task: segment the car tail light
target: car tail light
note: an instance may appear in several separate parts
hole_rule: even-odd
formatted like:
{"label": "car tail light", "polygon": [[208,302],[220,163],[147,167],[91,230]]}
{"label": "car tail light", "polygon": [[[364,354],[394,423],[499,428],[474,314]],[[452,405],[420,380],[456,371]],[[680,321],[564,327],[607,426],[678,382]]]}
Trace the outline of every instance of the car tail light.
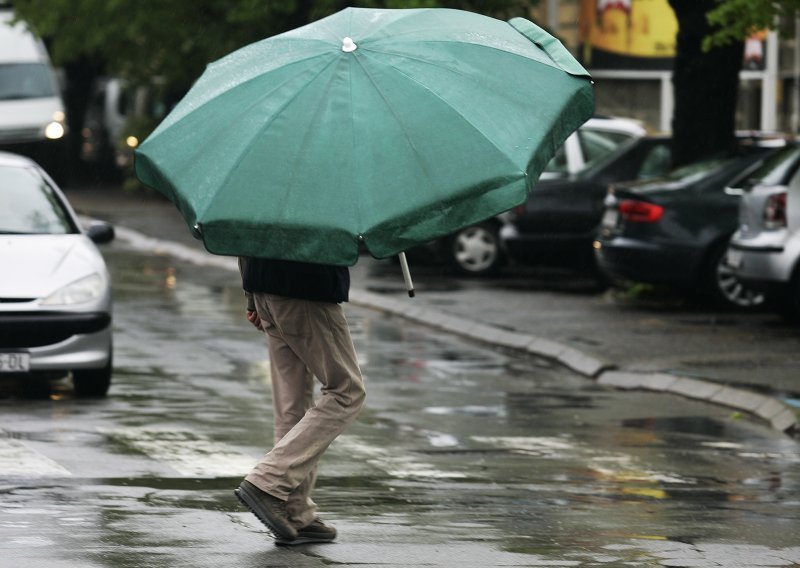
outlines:
{"label": "car tail light", "polygon": [[659,221],[662,217],[665,209],[661,206],[647,202],[634,200],[622,200],[618,206],[620,214],[625,220],[630,222],[647,223],[654,223]]}
{"label": "car tail light", "polygon": [[770,195],[767,200],[764,212],[764,226],[768,229],[776,229],[786,227],[786,205],[787,193],[783,192]]}

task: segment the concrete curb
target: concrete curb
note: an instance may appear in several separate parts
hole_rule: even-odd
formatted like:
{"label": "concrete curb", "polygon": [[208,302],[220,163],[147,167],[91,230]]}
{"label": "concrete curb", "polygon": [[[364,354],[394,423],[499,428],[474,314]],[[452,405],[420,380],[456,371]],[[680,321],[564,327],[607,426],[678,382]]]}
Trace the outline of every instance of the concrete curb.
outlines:
{"label": "concrete curb", "polygon": [[[428,308],[408,301],[384,296],[360,289],[351,289],[350,302],[355,305],[389,314],[498,348],[520,352],[554,361],[603,385],[620,389],[665,392],[725,406],[757,417],[769,423],[774,429],[789,434],[800,430],[798,415],[792,407],[782,401],[753,392],[709,381],[663,373],[643,373],[618,370],[615,365],[549,339],[502,329]],[[203,266],[213,266],[238,272],[238,265],[235,259],[210,255],[178,243],[156,239],[124,227],[115,227],[117,237],[139,249],[150,250],[158,254],[166,254]]]}

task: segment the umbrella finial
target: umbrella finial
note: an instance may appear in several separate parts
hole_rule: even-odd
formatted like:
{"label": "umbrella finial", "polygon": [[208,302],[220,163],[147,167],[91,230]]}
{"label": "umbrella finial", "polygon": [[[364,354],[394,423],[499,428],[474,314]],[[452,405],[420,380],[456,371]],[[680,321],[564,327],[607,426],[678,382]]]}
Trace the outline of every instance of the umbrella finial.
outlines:
{"label": "umbrella finial", "polygon": [[357,49],[357,45],[354,42],[350,37],[344,37],[342,43],[342,51],[349,53],[354,51]]}

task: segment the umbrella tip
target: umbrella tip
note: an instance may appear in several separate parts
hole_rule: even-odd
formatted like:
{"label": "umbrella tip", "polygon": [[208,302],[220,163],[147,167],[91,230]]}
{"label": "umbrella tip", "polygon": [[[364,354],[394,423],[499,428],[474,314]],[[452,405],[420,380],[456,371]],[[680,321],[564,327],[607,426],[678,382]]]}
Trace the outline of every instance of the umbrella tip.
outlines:
{"label": "umbrella tip", "polygon": [[344,37],[342,43],[342,51],[349,53],[354,51],[357,49],[357,45],[354,42],[350,37]]}

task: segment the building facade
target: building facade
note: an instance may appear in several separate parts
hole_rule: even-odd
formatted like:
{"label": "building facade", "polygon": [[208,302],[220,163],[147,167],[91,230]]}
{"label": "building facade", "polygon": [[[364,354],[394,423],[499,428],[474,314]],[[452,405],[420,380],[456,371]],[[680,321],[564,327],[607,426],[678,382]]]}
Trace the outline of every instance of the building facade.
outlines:
{"label": "building facade", "polygon": [[[640,120],[652,131],[670,132],[673,109],[672,63],[675,52],[675,39],[678,26],[673,12],[667,0],[540,0],[530,16],[560,39],[594,76],[597,114],[632,117]],[[751,130],[798,132],[799,96],[796,87],[800,73],[800,56],[796,39],[800,26],[793,23],[780,27],[779,31],[754,34],[745,42],[737,116],[737,128]]]}

